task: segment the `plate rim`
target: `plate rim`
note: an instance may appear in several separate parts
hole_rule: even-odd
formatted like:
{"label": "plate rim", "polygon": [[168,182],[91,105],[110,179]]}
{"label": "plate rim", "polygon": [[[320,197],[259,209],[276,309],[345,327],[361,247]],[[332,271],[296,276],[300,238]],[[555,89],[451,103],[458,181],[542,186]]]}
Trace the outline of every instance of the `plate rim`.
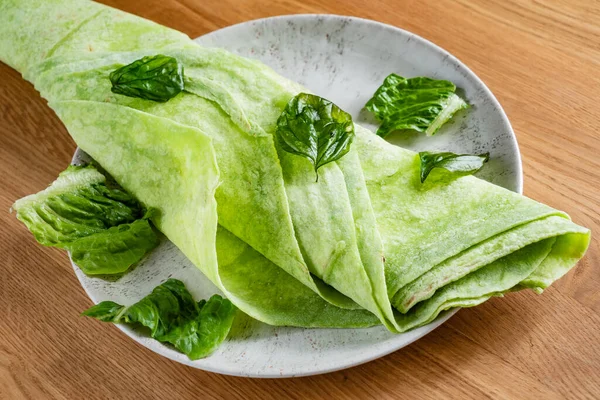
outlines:
{"label": "plate rim", "polygon": [[[224,375],[251,378],[267,379],[272,378],[288,378],[318,375],[346,369],[361,365],[390,354],[411,344],[433,331],[446,322],[461,309],[457,308],[446,311],[432,322],[423,327],[428,327],[408,341],[387,347],[380,350],[350,359],[346,362],[324,368],[314,367],[295,373],[278,374],[274,373],[244,373],[239,370],[235,370],[212,365],[203,365],[202,359],[193,361],[162,343],[138,334],[134,329],[122,324],[115,324],[116,327],[137,343],[157,354],[179,363],[205,371]],[[401,28],[381,22],[365,18],[338,14],[326,14],[302,13],[300,14],[286,14],[250,20],[227,26],[204,34],[191,40],[196,41],[229,29],[239,29],[245,26],[275,20],[311,19],[316,18],[349,20],[377,27],[400,34],[409,36],[413,40],[444,56],[465,71],[467,78],[476,82],[500,114],[503,126],[512,136],[511,151],[516,154],[515,163],[515,172],[516,193],[523,194],[523,184],[522,159],[516,135],[504,110],[494,95],[484,82],[465,64],[456,57],[438,45],[416,34]],[[84,283],[83,279],[87,278],[72,260],[69,252],[69,260],[82,287],[90,299],[97,304],[99,299],[90,291],[90,287]],[[71,164],[79,160],[82,150],[77,147],[72,159]],[[297,328],[301,329],[321,329],[319,328]]]}

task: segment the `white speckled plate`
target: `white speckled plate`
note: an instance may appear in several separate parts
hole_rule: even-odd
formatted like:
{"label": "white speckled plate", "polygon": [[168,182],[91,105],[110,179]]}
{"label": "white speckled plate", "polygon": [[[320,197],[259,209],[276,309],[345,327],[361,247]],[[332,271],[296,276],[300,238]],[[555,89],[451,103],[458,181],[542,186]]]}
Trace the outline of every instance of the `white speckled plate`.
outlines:
{"label": "white speckled plate", "polygon": [[[518,192],[523,189],[519,151],[512,129],[501,107],[486,86],[468,68],[447,52],[418,36],[394,27],[363,19],[326,15],[294,15],[251,21],[219,30],[196,39],[202,45],[224,48],[244,56],[261,60],[283,75],[301,83],[317,94],[333,101],[354,116],[357,123],[376,128],[361,109],[385,77],[392,71],[408,77],[421,75],[451,80],[461,89],[464,96],[473,107],[431,138],[420,135],[397,135],[390,138],[395,143],[413,149],[443,149],[455,152],[474,153],[491,151],[491,159],[479,176],[492,182]],[[312,375],[346,368],[378,358],[404,347],[428,333],[447,320],[455,312],[447,312],[431,324],[401,335],[393,335],[381,327],[365,329],[307,329],[272,327],[247,318],[239,318],[226,342],[214,354],[204,360],[191,361],[185,356],[124,326],[119,328],[144,346],[173,360],[198,368],[224,374],[254,377],[286,377]],[[86,276],[74,265],[76,273],[86,291],[94,302],[110,299],[123,304],[133,304],[169,277],[180,278],[199,300],[219,291],[171,243],[166,240],[132,271],[117,281],[112,282]],[[74,158],[75,163],[85,156],[79,151]]]}

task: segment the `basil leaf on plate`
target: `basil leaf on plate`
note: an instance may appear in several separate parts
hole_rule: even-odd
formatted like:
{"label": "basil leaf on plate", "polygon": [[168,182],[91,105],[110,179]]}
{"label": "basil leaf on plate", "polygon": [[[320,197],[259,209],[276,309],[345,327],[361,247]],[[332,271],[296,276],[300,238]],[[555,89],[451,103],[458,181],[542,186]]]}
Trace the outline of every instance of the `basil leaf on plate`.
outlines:
{"label": "basil leaf on plate", "polygon": [[144,215],[142,208],[138,201],[121,189],[108,186],[104,175],[90,165],[85,167],[69,166],[47,189],[16,201],[13,207],[19,220],[23,222],[40,244],[70,250],[73,261],[87,274],[115,274],[124,272],[158,244],[159,239],[148,221],[151,215],[150,211]]}
{"label": "basil leaf on plate", "polygon": [[112,84],[111,92],[131,97],[135,97],[160,102],[165,102],[172,98],[184,90],[183,67],[175,58],[162,55],[144,57],[120,68],[110,73],[109,77]]}
{"label": "basil leaf on plate", "polygon": [[96,305],[83,312],[82,315],[89,316],[104,322],[114,322],[119,320],[122,314],[126,307],[111,301],[104,301]]}
{"label": "basil leaf on plate", "polygon": [[281,147],[285,151],[305,157],[312,163],[318,180],[318,169],[324,165],[339,159],[347,153],[354,138],[354,125],[351,116],[330,101],[315,95],[304,93],[300,93],[289,102],[277,122],[277,137]]}
{"label": "basil leaf on plate", "polygon": [[366,103],[365,108],[372,112],[382,123],[377,132],[379,136],[384,137],[395,130],[412,130],[423,132],[430,136],[436,133],[442,125],[449,121],[458,110],[468,108],[468,104],[455,93],[456,87],[452,82],[445,80],[437,80],[425,77],[406,78],[391,73],[377,90],[372,98]]}
{"label": "basil leaf on plate", "polygon": [[483,167],[483,164],[489,160],[489,153],[479,155],[459,154],[448,152],[419,152],[420,164],[420,175],[421,183],[423,183],[434,168],[443,168],[451,172],[460,172],[472,174],[476,172]]}
{"label": "basil leaf on plate", "polygon": [[228,300],[218,295],[213,295],[208,301],[204,300],[196,302],[180,280],[170,279],[157,287],[148,295],[138,302],[128,307],[109,301],[102,302],[83,312],[82,315],[92,317],[104,322],[135,324],[140,324],[150,329],[151,337],[161,342],[170,343],[178,350],[194,360],[208,356],[224,341],[232,325],[236,310],[235,306]]}

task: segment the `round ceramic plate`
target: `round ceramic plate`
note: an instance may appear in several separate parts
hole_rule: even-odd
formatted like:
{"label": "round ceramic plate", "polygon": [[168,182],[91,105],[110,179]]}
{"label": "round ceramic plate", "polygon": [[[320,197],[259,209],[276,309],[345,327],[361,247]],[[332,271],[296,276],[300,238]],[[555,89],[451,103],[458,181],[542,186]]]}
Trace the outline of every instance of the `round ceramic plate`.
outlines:
{"label": "round ceramic plate", "polygon": [[[302,84],[315,93],[332,101],[352,115],[356,122],[373,129],[377,127],[361,109],[387,75],[394,72],[406,77],[423,76],[449,80],[455,83],[472,108],[462,113],[433,137],[417,134],[391,135],[390,140],[397,144],[411,149],[446,150],[458,153],[491,153],[491,159],[479,177],[521,193],[522,181],[519,151],[514,135],[505,114],[492,94],[477,76],[450,54],[431,43],[409,32],[373,21],[332,15],[293,15],[251,21],[219,30],[196,39],[200,45],[223,48],[246,57],[257,59],[272,67],[279,73]],[[312,375],[351,367],[380,357],[402,348],[430,332],[451,317],[452,311],[442,315],[431,324],[404,334],[392,334],[382,327],[363,329],[305,329],[268,326],[246,317],[238,318],[227,340],[212,356],[192,362],[184,355],[125,326],[119,328],[147,348],[178,362],[217,373],[252,377],[286,377]],[[219,292],[212,284],[173,244],[166,240],[129,273],[117,280],[111,281],[85,276],[75,265],[75,272],[94,303],[109,299],[127,305],[137,301],[169,277],[182,280],[198,300]],[[85,155],[78,151],[73,161],[80,162]]]}

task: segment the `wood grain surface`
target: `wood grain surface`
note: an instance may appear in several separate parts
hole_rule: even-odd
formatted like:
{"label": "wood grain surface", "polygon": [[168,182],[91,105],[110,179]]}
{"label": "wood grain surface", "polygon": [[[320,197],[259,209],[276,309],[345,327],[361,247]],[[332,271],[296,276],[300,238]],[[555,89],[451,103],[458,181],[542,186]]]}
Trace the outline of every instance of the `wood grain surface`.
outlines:
{"label": "wood grain surface", "polygon": [[[600,398],[600,244],[594,239],[586,258],[569,274],[539,297],[531,292],[516,293],[458,313],[448,323],[412,345],[376,361],[344,371],[314,377],[279,380],[255,380],[215,375],[176,364],[138,345],[113,327],[77,316],[91,304],[75,277],[64,251],[38,246],[25,228],[7,211],[15,199],[42,189],[67,166],[75,147],[62,124],[33,88],[8,66],[0,63],[0,256],[2,271],[0,282],[0,394],[1,399],[107,399],[336,398],[433,398],[570,398]],[[523,156],[526,195],[569,213],[576,222],[600,233],[600,3],[596,0],[415,0],[403,1],[385,0],[357,1],[283,0],[276,2],[261,0],[104,0],[108,4],[183,31],[192,37],[232,24],[267,16],[298,13],[336,13],[371,18],[407,29],[438,44],[462,60],[490,87],[505,109],[515,129]]]}

